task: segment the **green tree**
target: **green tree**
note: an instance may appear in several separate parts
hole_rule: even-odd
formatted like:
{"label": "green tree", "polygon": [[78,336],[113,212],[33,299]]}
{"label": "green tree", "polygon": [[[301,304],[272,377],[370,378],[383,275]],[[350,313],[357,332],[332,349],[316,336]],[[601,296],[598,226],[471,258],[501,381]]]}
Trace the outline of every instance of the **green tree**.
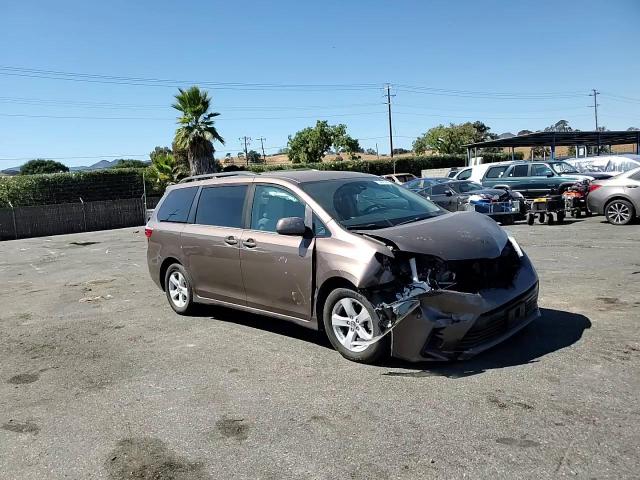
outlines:
{"label": "green tree", "polygon": [[176,183],[181,179],[189,175],[189,170],[183,165],[178,162],[172,153],[166,151],[158,152],[155,150],[150,154],[151,160],[151,165],[149,169],[150,176],[155,179],[158,183],[164,185]]}
{"label": "green tree", "polygon": [[164,156],[173,154],[172,149],[168,147],[164,147],[156,146],[152,152],[151,151],[149,155],[151,162],[153,162],[155,157],[158,156]]}
{"label": "green tree", "polygon": [[175,144],[178,149],[186,150],[191,175],[196,175],[215,172],[215,164],[213,155],[215,150],[212,142],[217,141],[224,144],[224,140],[219,134],[215,127],[213,118],[220,114],[216,112],[209,112],[211,100],[208,94],[195,86],[185,90],[179,88],[179,92],[175,97],[176,103],[171,106],[183,114],[178,119],[179,126],[175,134]]}
{"label": "green tree", "polygon": [[464,153],[464,144],[474,143],[478,134],[472,123],[469,122],[461,124],[455,124],[451,123],[449,126],[439,125],[432,128],[413,142],[413,151],[417,154],[422,154],[430,149],[442,154],[459,154]]}
{"label": "green tree", "polygon": [[352,159],[357,158],[357,154],[360,148],[358,140],[353,138],[346,133],[346,125],[342,124],[333,126],[329,125],[327,121],[317,121],[315,127],[308,127],[299,131],[293,136],[289,136],[287,153],[290,159],[294,163],[309,163],[320,162],[325,154],[333,147],[336,153],[342,152],[349,154]]}
{"label": "green tree", "polygon": [[254,150],[249,150],[247,154],[247,158],[250,164],[251,163],[261,163],[262,161],[261,155],[256,151]]}
{"label": "green tree", "polygon": [[371,155],[377,155],[377,153],[375,149],[371,148],[367,148],[365,151],[366,154]]}
{"label": "green tree", "polygon": [[145,162],[140,160],[132,159],[117,159],[112,167],[113,168],[145,168],[149,165]]}
{"label": "green tree", "polygon": [[575,130],[572,128],[567,120],[559,120],[554,124],[550,126],[545,128],[545,132],[570,132]]}
{"label": "green tree", "polygon": [[63,164],[54,160],[40,159],[35,159],[27,162],[20,167],[20,175],[46,174],[51,173],[69,172],[69,168]]}

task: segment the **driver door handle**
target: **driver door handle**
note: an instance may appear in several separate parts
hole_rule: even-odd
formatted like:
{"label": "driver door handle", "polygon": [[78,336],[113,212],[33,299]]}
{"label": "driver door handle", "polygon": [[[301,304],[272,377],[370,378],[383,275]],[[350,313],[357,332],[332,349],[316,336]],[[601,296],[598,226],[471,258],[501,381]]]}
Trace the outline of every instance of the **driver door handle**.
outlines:
{"label": "driver door handle", "polygon": [[627,185],[626,188],[638,188],[638,185]]}
{"label": "driver door handle", "polygon": [[237,245],[238,241],[237,241],[236,237],[232,236],[227,236],[224,240],[225,243],[229,245]]}
{"label": "driver door handle", "polygon": [[248,248],[252,248],[256,247],[256,243],[254,239],[252,238],[248,238],[242,241],[243,245]]}

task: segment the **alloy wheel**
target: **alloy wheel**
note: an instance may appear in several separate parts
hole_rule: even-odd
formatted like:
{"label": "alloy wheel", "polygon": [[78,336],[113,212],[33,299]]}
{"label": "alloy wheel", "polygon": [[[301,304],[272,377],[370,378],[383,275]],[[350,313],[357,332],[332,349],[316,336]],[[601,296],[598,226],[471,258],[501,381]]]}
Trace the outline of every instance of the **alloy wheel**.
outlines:
{"label": "alloy wheel", "polygon": [[610,222],[616,224],[623,224],[628,222],[631,216],[631,212],[629,208],[626,204],[618,202],[614,202],[610,204],[607,211]]}
{"label": "alloy wheel", "polygon": [[187,303],[189,299],[189,295],[186,280],[182,273],[176,270],[171,273],[169,277],[169,295],[174,305],[179,308],[183,308]]}
{"label": "alloy wheel", "polygon": [[340,343],[348,350],[355,353],[364,351],[368,346],[360,342],[372,340],[374,333],[374,326],[373,321],[369,313],[362,303],[355,299],[351,298],[343,298],[334,305],[332,310],[331,321],[334,334]]}

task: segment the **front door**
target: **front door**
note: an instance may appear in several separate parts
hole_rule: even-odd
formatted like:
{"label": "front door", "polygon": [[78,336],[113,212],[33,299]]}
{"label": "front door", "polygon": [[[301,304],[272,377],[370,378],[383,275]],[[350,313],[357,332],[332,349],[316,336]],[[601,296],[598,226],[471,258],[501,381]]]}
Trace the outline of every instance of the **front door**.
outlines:
{"label": "front door", "polygon": [[431,187],[430,199],[435,203],[445,209],[449,211],[457,211],[457,198],[454,194],[450,188],[443,184],[437,184]]}
{"label": "front door", "polygon": [[250,228],[244,231],[240,249],[241,267],[248,306],[306,320],[310,319],[312,304],[312,259],[314,240],[312,236],[291,236],[281,235],[276,232],[276,226],[279,219],[289,217],[298,217],[305,218],[305,204],[292,192],[280,186],[256,183],[251,210]]}
{"label": "front door", "polygon": [[554,177],[556,176],[551,168],[547,164],[533,163],[531,166],[531,175],[529,179],[529,187],[527,192],[529,197],[541,196],[550,193],[559,186],[559,182]]}
{"label": "front door", "polygon": [[240,247],[243,230],[243,214],[245,199],[248,188],[247,184],[227,185],[203,187],[199,197],[194,222],[186,225],[182,232],[182,247],[187,270],[192,278],[194,291],[198,296],[210,299],[246,306],[246,299],[240,267]]}

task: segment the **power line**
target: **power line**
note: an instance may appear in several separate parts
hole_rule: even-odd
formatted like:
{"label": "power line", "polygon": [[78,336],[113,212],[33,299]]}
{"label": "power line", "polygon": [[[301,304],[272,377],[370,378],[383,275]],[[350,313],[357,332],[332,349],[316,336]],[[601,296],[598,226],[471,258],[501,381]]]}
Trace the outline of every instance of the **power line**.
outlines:
{"label": "power line", "polygon": [[[102,120],[149,120],[168,121],[175,120],[175,118],[161,117],[135,117],[111,116],[107,117],[95,116],[78,116],[35,114],[22,114],[0,113],[0,116],[11,117],[40,118],[67,119]],[[358,116],[366,116],[383,113],[385,112],[376,111],[378,112],[363,112],[339,114],[312,115],[308,116],[294,116],[272,117],[220,117],[220,120],[229,121],[264,120],[312,119],[337,117]]]}
{"label": "power line", "polygon": [[[92,108],[109,108],[136,109],[147,109],[158,108],[167,109],[172,108],[167,104],[133,104],[102,102],[93,102],[70,100],[33,98],[23,97],[0,97],[0,102],[7,103],[41,106],[60,106],[67,107],[72,106]],[[368,103],[341,104],[339,105],[297,105],[291,106],[279,105],[275,106],[261,105],[216,105],[215,108],[219,110],[246,110],[250,111],[259,110],[296,110],[319,109],[337,109],[366,106],[375,106],[380,104],[378,103],[370,102]]]}
{"label": "power line", "polygon": [[67,72],[54,70],[36,69],[8,66],[0,66],[0,75],[81,82],[115,84],[138,86],[151,86],[176,88],[189,84],[195,84],[206,86],[211,89],[244,90],[272,90],[276,89],[289,90],[368,90],[380,88],[378,84],[365,83],[361,84],[300,84],[266,83],[222,82],[216,82],[201,80],[182,80],[124,76],[95,74],[75,72]]}
{"label": "power line", "polygon": [[569,98],[584,97],[585,93],[575,92],[542,92],[538,93],[524,92],[508,92],[486,91],[460,90],[446,89],[431,87],[417,86],[398,84],[397,86],[398,92],[403,91],[411,93],[418,93],[430,95],[451,96],[455,96],[469,98],[514,99],[530,99]]}

